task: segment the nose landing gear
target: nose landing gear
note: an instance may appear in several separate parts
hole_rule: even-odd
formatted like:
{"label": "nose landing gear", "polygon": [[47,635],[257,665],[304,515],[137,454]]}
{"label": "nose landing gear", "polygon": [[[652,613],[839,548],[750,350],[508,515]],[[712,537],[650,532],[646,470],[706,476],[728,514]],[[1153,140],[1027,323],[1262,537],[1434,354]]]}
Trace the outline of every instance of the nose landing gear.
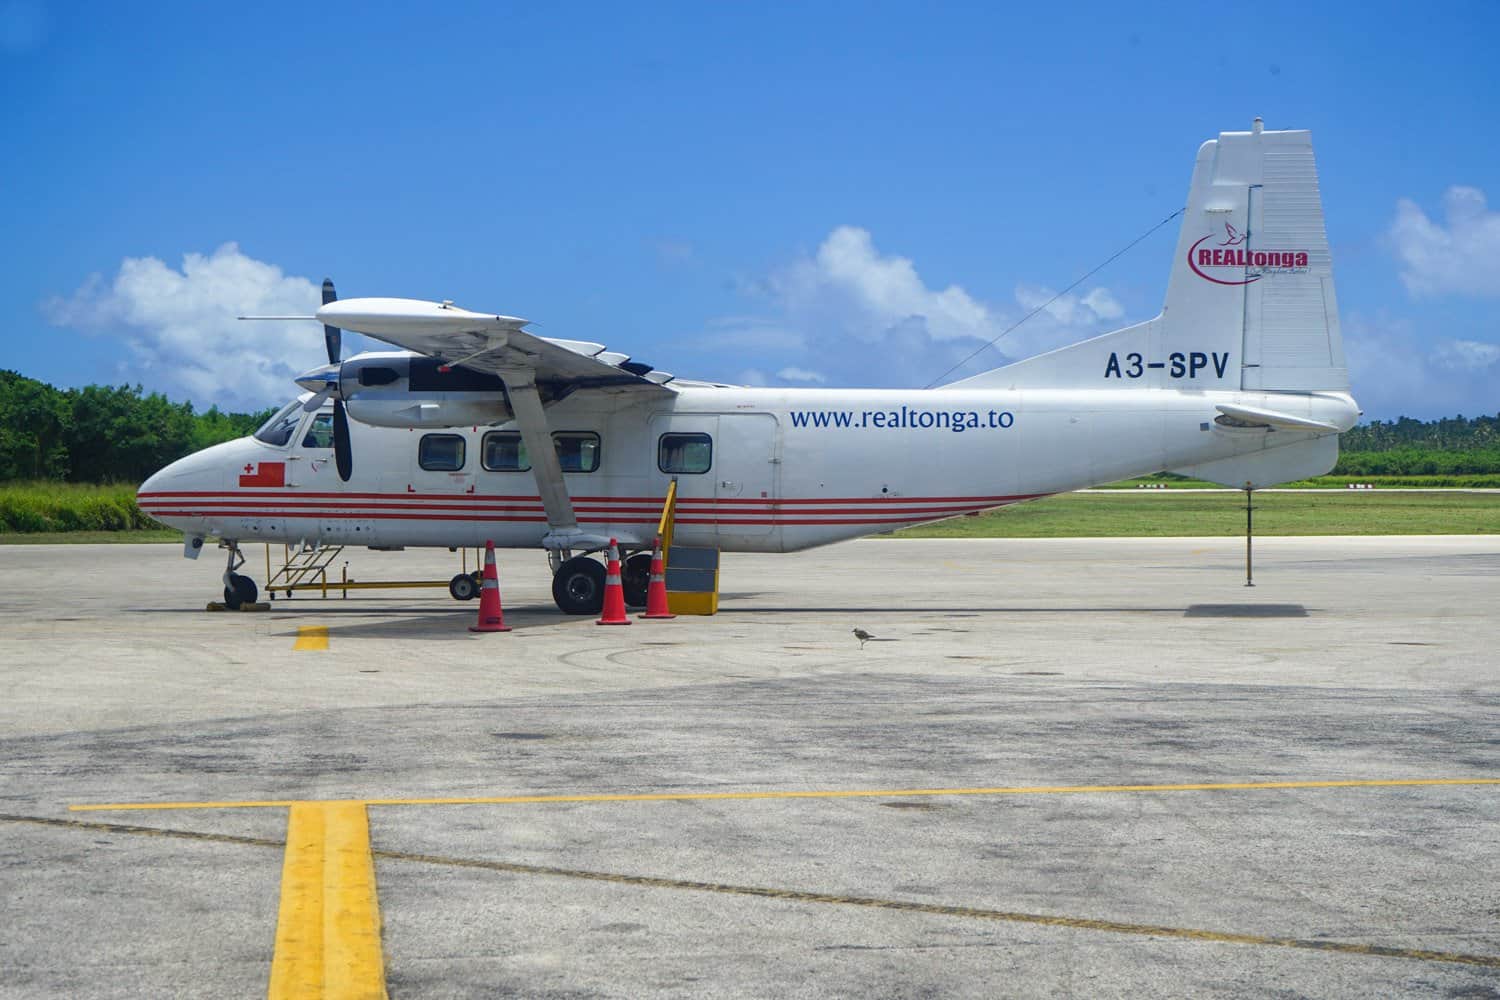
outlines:
{"label": "nose landing gear", "polygon": [[224,587],[223,592],[225,606],[230,610],[239,610],[242,605],[255,604],[259,596],[256,583],[250,577],[235,572],[244,564],[245,560],[236,540],[226,540],[220,543],[228,550],[227,568],[223,576]]}

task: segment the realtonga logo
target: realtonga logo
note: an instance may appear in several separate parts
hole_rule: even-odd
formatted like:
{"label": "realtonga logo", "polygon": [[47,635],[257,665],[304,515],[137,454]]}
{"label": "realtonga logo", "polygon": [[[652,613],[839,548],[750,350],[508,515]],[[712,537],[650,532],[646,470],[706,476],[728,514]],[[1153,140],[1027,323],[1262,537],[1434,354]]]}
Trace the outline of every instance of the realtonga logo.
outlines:
{"label": "realtonga logo", "polygon": [[[1271,273],[1298,273],[1308,269],[1308,252],[1304,250],[1254,250],[1244,247],[1248,234],[1242,234],[1227,220],[1224,224],[1224,239],[1214,247],[1204,248],[1203,244],[1216,237],[1212,233],[1200,239],[1191,246],[1187,255],[1187,261],[1193,272],[1208,281],[1223,285],[1247,285]],[[1241,280],[1230,280],[1206,274],[1203,268],[1220,268],[1233,267],[1242,269],[1244,276]]]}

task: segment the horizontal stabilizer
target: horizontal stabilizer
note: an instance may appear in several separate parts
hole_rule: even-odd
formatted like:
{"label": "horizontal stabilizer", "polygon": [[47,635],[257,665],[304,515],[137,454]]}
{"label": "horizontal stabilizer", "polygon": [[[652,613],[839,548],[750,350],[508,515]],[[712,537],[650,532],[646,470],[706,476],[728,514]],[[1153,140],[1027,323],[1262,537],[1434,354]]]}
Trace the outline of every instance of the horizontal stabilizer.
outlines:
{"label": "horizontal stabilizer", "polygon": [[1298,441],[1288,445],[1269,447],[1236,456],[1170,469],[1173,473],[1238,489],[1261,489],[1281,483],[1314,477],[1328,473],[1336,464],[1338,457],[1338,438],[1332,435]]}
{"label": "horizontal stabilizer", "polygon": [[1248,425],[1269,427],[1274,429],[1320,433],[1340,433],[1340,427],[1330,423],[1259,408],[1227,404],[1217,404],[1216,409],[1226,416]]}

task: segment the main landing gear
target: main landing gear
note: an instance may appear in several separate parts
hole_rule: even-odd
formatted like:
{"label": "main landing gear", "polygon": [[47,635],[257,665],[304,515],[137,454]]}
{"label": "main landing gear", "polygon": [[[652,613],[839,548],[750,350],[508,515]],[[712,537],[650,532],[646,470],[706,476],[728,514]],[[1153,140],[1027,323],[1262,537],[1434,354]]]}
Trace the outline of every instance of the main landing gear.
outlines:
{"label": "main landing gear", "polygon": [[[589,615],[601,613],[603,607],[606,566],[588,554],[562,560],[555,570],[552,586],[554,601],[562,612],[573,615]],[[651,554],[647,552],[638,552],[622,561],[621,579],[626,605],[634,607],[645,607],[649,581]]]}

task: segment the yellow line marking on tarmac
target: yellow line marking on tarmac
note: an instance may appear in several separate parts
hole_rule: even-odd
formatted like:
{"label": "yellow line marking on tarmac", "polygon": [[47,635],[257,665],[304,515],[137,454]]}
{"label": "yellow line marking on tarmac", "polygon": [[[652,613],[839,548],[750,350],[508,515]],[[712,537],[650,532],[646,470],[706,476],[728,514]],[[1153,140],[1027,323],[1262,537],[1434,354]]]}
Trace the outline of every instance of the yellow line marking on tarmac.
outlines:
{"label": "yellow line marking on tarmac", "polygon": [[[674,801],[809,799],[1077,794],[1141,793],[1211,791],[1500,785],[1500,778],[1394,779],[1115,785],[987,787],[935,789],[833,790],[786,790],[727,792],[626,793],[476,797],[384,798],[334,800],[353,804],[390,806],[481,805]],[[69,806],[69,811],[161,810],[288,807],[303,804],[309,800],[248,800],[226,801],[80,804]]]}
{"label": "yellow line marking on tarmac", "polygon": [[383,1000],[387,997],[380,937],[381,928],[366,808],[360,804],[306,804],[292,805],[289,813],[279,912],[268,996],[269,1000],[288,998],[373,998]]}
{"label": "yellow line marking on tarmac", "polygon": [[293,646],[293,650],[327,650],[329,646],[328,626],[299,626],[298,633]]}
{"label": "yellow line marking on tarmac", "polygon": [[[877,898],[828,894],[796,890],[680,880],[650,876],[622,874],[373,849],[371,855],[379,859],[516,874],[548,876],[653,888],[699,891],[811,904],[840,905],[1003,922],[1024,923],[1123,934],[1319,951],[1382,958],[1398,958],[1500,969],[1500,956],[1482,955],[1324,940],[1255,935],[1104,920]],[[134,834],[265,847],[282,847],[281,842],[232,835],[46,817],[0,815],[0,821],[123,834]]]}

